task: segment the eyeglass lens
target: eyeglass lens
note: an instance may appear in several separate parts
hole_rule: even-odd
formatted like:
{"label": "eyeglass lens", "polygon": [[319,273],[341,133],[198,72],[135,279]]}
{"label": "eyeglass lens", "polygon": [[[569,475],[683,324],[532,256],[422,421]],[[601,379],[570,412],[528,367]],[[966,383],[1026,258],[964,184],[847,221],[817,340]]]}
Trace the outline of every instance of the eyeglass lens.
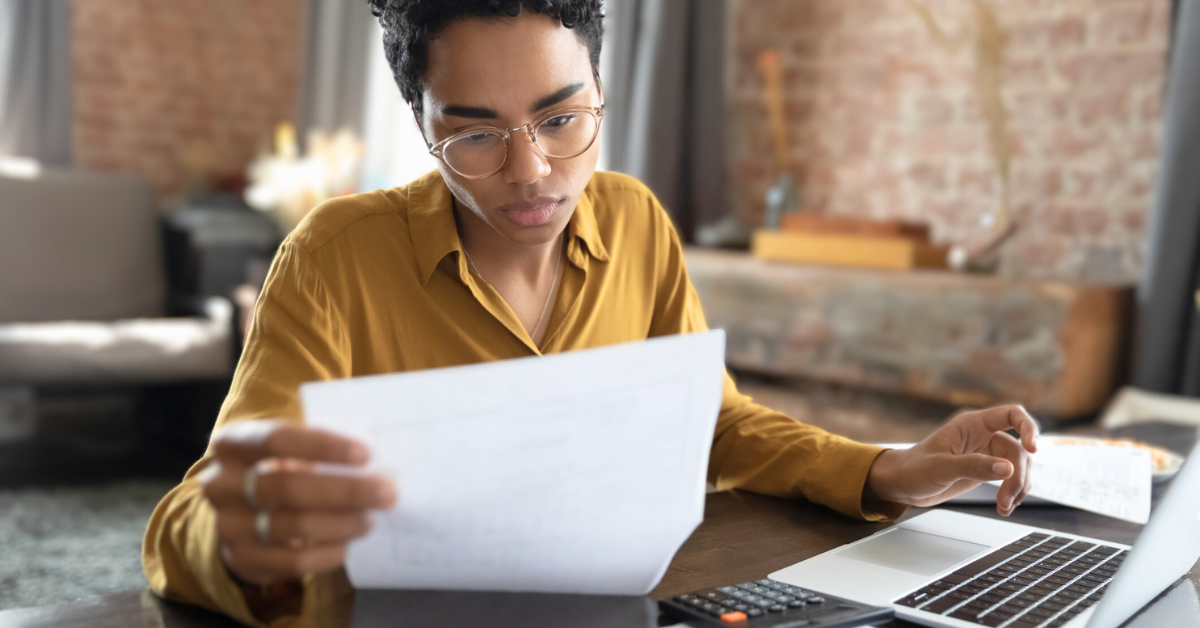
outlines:
{"label": "eyeglass lens", "polygon": [[[480,129],[478,133],[464,136],[448,143],[442,149],[443,158],[453,169],[466,176],[480,176],[493,173],[503,167],[507,151],[501,129]],[[599,118],[590,112],[569,112],[543,120],[535,130],[538,147],[549,158],[571,158],[583,152],[595,138],[598,131]],[[523,129],[513,132],[512,141],[523,141]]]}

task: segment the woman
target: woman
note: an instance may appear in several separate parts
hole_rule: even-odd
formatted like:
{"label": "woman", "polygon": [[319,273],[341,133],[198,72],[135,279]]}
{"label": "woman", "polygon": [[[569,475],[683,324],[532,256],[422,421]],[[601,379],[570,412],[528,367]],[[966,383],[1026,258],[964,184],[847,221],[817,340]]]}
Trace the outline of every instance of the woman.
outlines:
{"label": "woman", "polygon": [[[598,69],[603,17],[599,0],[371,0],[385,30],[385,53],[440,170],[404,187],[336,199],[319,207],[289,236],[278,253],[262,294],[246,347],[208,452],[156,509],[147,531],[143,563],[152,588],[162,596],[216,609],[250,625],[316,623],[348,588],[342,568],[347,543],[369,530],[369,510],[390,507],[403,497],[385,477],[327,477],[313,472],[313,461],[363,465],[369,456],[366,445],[303,426],[296,388],[306,381],[421,369],[566,351],[706,329],[700,303],[687,277],[680,241],[667,215],[644,185],[626,176],[595,171],[604,103]],[[908,504],[932,505],[989,480],[1004,480],[996,508],[1007,516],[1028,493],[1029,452],[1035,449],[1036,424],[1015,405],[961,414],[912,450],[890,451],[836,437],[752,402],[726,377],[708,477],[720,489],[738,488],[823,503],[851,517],[875,520],[897,517]],[[1021,443],[1003,432],[1017,429]]]}

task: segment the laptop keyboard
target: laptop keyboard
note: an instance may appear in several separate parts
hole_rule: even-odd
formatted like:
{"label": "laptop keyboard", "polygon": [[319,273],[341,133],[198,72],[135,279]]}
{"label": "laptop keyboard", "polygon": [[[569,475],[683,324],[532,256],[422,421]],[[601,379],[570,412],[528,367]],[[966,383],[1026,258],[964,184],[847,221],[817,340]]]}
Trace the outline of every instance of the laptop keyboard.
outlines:
{"label": "laptop keyboard", "polygon": [[1011,628],[1060,627],[1097,602],[1128,552],[1114,547],[1039,533],[1034,533],[991,553],[894,602],[900,605],[991,627]]}

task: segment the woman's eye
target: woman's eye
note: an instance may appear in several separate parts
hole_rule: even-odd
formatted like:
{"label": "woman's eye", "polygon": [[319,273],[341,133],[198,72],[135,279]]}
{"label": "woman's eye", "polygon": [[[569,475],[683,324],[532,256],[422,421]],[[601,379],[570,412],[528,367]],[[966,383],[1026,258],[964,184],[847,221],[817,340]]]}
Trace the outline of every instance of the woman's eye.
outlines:
{"label": "woman's eye", "polygon": [[573,114],[566,114],[568,115],[557,116],[546,121],[542,126],[549,128],[558,128],[569,124],[576,116]]}
{"label": "woman's eye", "polygon": [[488,143],[492,140],[493,135],[489,133],[479,133],[462,136],[459,140],[467,145],[483,145]]}

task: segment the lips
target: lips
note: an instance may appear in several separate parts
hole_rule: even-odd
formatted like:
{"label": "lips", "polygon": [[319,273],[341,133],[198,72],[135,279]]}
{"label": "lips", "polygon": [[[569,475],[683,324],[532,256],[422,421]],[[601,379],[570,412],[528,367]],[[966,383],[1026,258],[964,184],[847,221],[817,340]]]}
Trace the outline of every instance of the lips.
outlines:
{"label": "lips", "polygon": [[552,197],[544,196],[508,204],[496,209],[517,224],[528,227],[538,226],[549,222],[562,203],[563,199]]}

